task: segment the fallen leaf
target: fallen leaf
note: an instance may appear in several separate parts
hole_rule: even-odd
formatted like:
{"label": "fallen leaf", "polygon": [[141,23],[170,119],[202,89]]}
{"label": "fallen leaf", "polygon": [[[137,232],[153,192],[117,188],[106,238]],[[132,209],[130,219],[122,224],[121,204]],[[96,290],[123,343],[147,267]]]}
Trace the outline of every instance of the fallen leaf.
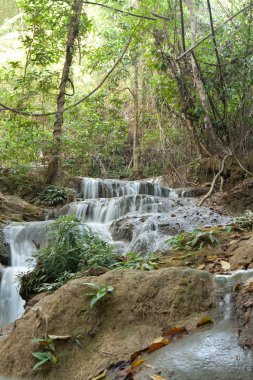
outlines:
{"label": "fallen leaf", "polygon": [[107,370],[104,370],[104,371],[99,374],[99,375],[94,378],[91,379],[93,380],[99,380],[104,379],[107,373]]}
{"label": "fallen leaf", "polygon": [[205,316],[201,318],[197,323],[197,327],[199,327],[209,323],[214,323],[214,321],[212,317],[210,316]]}
{"label": "fallen leaf", "polygon": [[186,330],[184,326],[172,326],[172,327],[168,329],[163,332],[163,336],[173,336],[181,334],[185,332]]}
{"label": "fallen leaf", "polygon": [[217,256],[209,256],[206,258],[207,262],[215,262],[217,260]]}
{"label": "fallen leaf", "polygon": [[48,335],[49,338],[55,340],[67,340],[71,339],[71,336],[69,335],[62,336],[54,335]]}
{"label": "fallen leaf", "polygon": [[168,345],[170,341],[168,338],[160,337],[156,339],[155,340],[149,347],[148,346],[147,352],[150,353],[159,349],[165,346],[166,345]]}
{"label": "fallen leaf", "polygon": [[138,358],[132,363],[131,367],[132,369],[137,367],[141,365],[144,361],[145,360],[140,357]]}
{"label": "fallen leaf", "polygon": [[131,356],[130,359],[132,361],[133,361],[142,354],[142,353],[147,351],[148,349],[148,347],[147,347],[139,351],[134,352]]}
{"label": "fallen leaf", "polygon": [[226,271],[230,270],[231,267],[229,262],[222,260],[220,260],[220,263],[223,270]]}
{"label": "fallen leaf", "polygon": [[149,377],[151,378],[149,379],[156,380],[167,380],[159,375],[154,375]]}

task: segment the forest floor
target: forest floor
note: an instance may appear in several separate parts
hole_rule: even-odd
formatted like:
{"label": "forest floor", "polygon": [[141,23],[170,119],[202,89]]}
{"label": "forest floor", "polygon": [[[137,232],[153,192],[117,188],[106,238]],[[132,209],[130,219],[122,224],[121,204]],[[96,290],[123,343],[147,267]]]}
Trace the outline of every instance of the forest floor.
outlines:
{"label": "forest floor", "polygon": [[[220,234],[218,244],[194,251],[170,251],[163,253],[157,270],[148,272],[128,270],[114,270],[97,277],[83,277],[71,281],[53,293],[42,293],[29,302],[24,316],[8,327],[0,331],[0,374],[27,379],[59,379],[84,380],[93,379],[99,372],[103,373],[98,379],[102,379],[105,368],[119,361],[123,361],[133,364],[135,360],[130,359],[132,354],[150,346],[150,351],[169,342],[172,336],[165,336],[164,331],[185,331],[185,326],[196,326],[198,321],[210,319],[209,315],[215,309],[216,297],[212,273],[227,273],[231,270],[253,268],[253,234],[249,232],[230,232]],[[253,190],[252,182],[248,181],[221,196],[215,193],[208,201],[208,205],[220,211],[225,210],[235,215],[247,208],[252,208]],[[253,304],[252,282],[237,290],[238,322],[243,344],[253,347],[253,319],[251,315]],[[42,219],[44,211],[19,199],[0,194],[1,223],[11,220],[25,221]],[[40,343],[32,342],[32,338],[42,338],[49,335],[55,336],[56,350],[54,354],[58,361],[55,365],[47,364],[34,372],[31,368],[36,362],[31,352],[42,352]],[[110,295],[91,309],[90,304],[90,289],[85,283],[95,282],[102,286],[111,284],[114,289]]]}

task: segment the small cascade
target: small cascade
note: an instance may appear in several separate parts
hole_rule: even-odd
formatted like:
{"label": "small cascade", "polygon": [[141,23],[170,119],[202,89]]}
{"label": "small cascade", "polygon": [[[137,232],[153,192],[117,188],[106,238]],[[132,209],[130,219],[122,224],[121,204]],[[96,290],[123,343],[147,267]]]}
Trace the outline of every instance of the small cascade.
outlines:
{"label": "small cascade", "polygon": [[23,272],[27,271],[29,267],[27,260],[36,249],[44,247],[47,243],[46,234],[46,228],[49,222],[28,222],[30,223],[15,224],[7,226],[4,231],[5,238],[10,248],[10,266],[4,269],[0,287],[0,327],[14,321],[17,317],[22,315],[25,303],[19,295],[18,275]]}
{"label": "small cascade", "polygon": [[166,199],[166,200],[156,196],[144,195],[125,195],[117,198],[105,199],[107,198],[93,199],[87,200],[70,204],[65,210],[67,214],[74,214],[88,222],[108,223],[119,218],[120,217],[129,213],[162,213],[169,212],[174,206],[174,201],[170,199]]}
{"label": "small cascade", "polygon": [[[81,186],[81,195],[83,200],[66,205],[59,211],[57,216],[69,214],[76,215],[84,220],[86,225],[101,238],[113,244],[117,253],[124,254],[131,251],[143,253],[157,251],[166,247],[165,241],[171,236],[182,230],[190,230],[200,225],[213,225],[229,223],[230,218],[216,213],[207,208],[200,208],[196,207],[192,198],[186,198],[185,189],[174,189],[163,187],[158,184],[139,181],[125,181],[106,179],[83,178]],[[50,221],[45,222],[23,223],[16,223],[6,227],[4,231],[5,239],[10,248],[11,256],[11,265],[4,270],[0,288],[0,327],[14,320],[23,312],[23,302],[18,293],[18,284],[16,278],[17,274],[27,270],[29,265],[27,262],[34,250],[47,246],[46,228]]]}
{"label": "small cascade", "polygon": [[[109,198],[119,197],[127,195],[134,195],[143,194],[155,196],[160,197],[169,197],[173,199],[178,197],[177,191],[174,189],[159,186],[160,185],[147,182],[127,181],[114,180],[110,179],[105,179],[83,178],[81,188],[81,194],[84,199]],[[180,190],[180,195],[182,192]]]}

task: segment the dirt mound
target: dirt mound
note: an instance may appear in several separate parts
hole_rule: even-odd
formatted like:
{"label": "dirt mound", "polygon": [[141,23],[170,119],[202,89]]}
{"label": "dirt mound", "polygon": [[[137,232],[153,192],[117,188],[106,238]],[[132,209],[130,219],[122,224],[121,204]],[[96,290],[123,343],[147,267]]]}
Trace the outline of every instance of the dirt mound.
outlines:
{"label": "dirt mound", "polygon": [[[211,275],[206,272],[182,268],[167,268],[149,272],[133,271],[111,271],[99,277],[85,277],[71,281],[52,294],[42,299],[32,307],[27,309],[22,319],[17,321],[14,330],[10,336],[1,341],[0,348],[0,374],[29,379],[56,379],[87,380],[108,365],[117,361],[128,359],[130,354],[152,342],[155,338],[161,334],[161,330],[175,324],[182,324],[188,321],[213,307],[213,281]],[[71,335],[72,342],[57,342],[56,354],[58,363],[33,372],[31,368],[35,362],[31,354],[33,350],[38,352],[38,344],[31,342],[32,338],[45,337],[46,328],[49,335]],[[90,298],[86,294],[91,292],[89,287],[83,284],[87,282],[95,282],[99,284],[111,284],[114,288],[114,292],[108,297],[90,309]]]}
{"label": "dirt mound", "polygon": [[42,210],[30,204],[15,196],[7,196],[0,192],[0,223],[3,223],[11,221],[27,221],[42,220]]}

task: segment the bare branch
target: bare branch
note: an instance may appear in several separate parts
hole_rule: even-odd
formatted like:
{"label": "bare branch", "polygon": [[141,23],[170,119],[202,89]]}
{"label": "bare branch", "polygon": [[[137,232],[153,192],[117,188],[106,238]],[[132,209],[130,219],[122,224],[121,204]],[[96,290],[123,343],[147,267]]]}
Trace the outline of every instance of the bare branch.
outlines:
{"label": "bare branch", "polygon": [[[144,16],[133,13],[119,9],[120,8],[115,8],[107,5],[95,2],[88,1],[84,1],[84,4],[100,6],[101,7],[111,10],[127,15],[131,15],[130,16],[139,18],[144,19],[155,21],[156,21],[156,18],[148,17],[149,16]],[[158,17],[157,15],[156,17]]]}
{"label": "bare branch", "polygon": [[[204,41],[212,36],[212,32],[211,32],[191,47],[188,49],[177,58],[177,61],[181,60],[181,59],[197,47],[204,42]],[[240,10],[214,29],[214,33],[215,32],[225,25],[225,24],[229,22],[236,17],[241,13],[250,8],[253,7],[253,4],[249,4]]]}
{"label": "bare branch", "polygon": [[199,207],[203,205],[204,201],[211,195],[214,189],[215,184],[217,180],[223,171],[224,169],[225,162],[228,157],[232,155],[232,153],[230,150],[224,157],[221,162],[220,170],[218,172],[214,177],[210,188],[208,192],[201,200],[198,205]]}

